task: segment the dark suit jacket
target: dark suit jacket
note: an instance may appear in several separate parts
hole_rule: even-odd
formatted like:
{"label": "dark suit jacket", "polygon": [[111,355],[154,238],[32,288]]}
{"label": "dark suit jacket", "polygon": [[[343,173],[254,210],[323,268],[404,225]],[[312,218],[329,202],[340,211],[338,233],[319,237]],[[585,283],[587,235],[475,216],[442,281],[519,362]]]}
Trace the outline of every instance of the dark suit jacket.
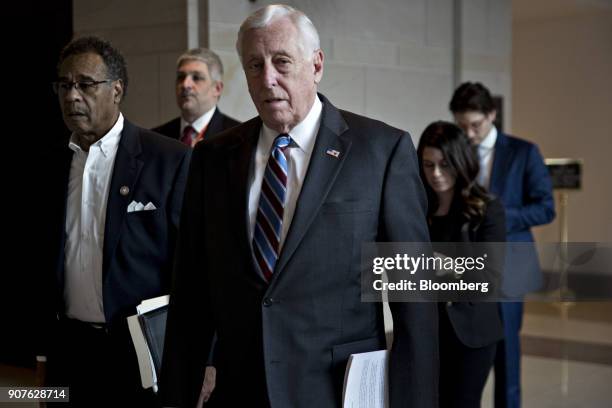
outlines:
{"label": "dark suit jacket", "polygon": [[[217,108],[216,108],[210,121],[205,131],[204,137],[209,138],[237,125],[241,123],[224,114]],[[181,136],[180,126],[181,120],[179,116],[166,123],[152,129],[154,131],[163,135],[179,140]]]}
{"label": "dark suit jacket", "polygon": [[[220,133],[241,123],[222,113],[217,107],[214,112],[208,125],[205,130],[204,137],[208,139],[214,137]],[[181,131],[180,127],[182,118],[178,117],[164,124],[152,129],[154,131],[163,135],[179,140],[181,136]],[[207,364],[210,365],[215,365],[215,358],[214,354],[216,339],[213,343]]]}
{"label": "dark suit jacket", "polygon": [[[527,141],[499,132],[496,142],[489,190],[502,201],[506,212],[506,241],[511,242],[534,242],[530,227],[546,224],[554,220],[555,212],[551,178],[537,146]],[[507,261],[504,274],[503,291],[510,296],[521,296],[540,287],[542,283],[542,278],[535,246],[529,245],[515,246],[509,245],[507,253]]]}
{"label": "dark suit jacket", "polygon": [[[376,121],[337,109],[320,94],[323,105],[321,124],[292,223],[271,282],[266,284],[255,271],[248,234],[248,180],[262,120],[256,118],[195,147],[182,216],[174,283],[168,320],[161,388],[166,406],[192,407],[200,391],[208,348],[215,330],[217,334],[217,385],[211,401],[219,406],[266,406],[266,394],[272,407],[337,407],[340,403],[345,365],[350,354],[386,348],[381,304],[361,302],[360,256],[362,243],[376,241],[429,241],[425,219],[426,199],[420,179],[414,147],[409,134]],[[393,303],[395,337],[390,362],[391,407],[437,407],[437,311],[434,303]],[[339,158],[325,153],[329,149],[340,151]]]}
{"label": "dark suit jacket", "polygon": [[[182,144],[136,126],[125,119],[113,170],[107,205],[103,259],[103,305],[107,323],[126,325],[124,317],[135,313],[135,307],[144,299],[169,293],[172,264],[180,212],[191,152],[189,148]],[[64,259],[67,186],[73,152],[66,147],[62,182],[64,204],[58,218],[62,220],[57,225],[57,237],[56,300],[58,313],[63,313]],[[151,201],[157,210],[127,213],[127,207],[134,200],[146,204]],[[124,195],[119,191],[125,186],[129,188],[128,194]]]}
{"label": "dark suit jacket", "polygon": [[[448,316],[457,337],[466,347],[479,348],[495,343],[503,338],[503,328],[497,302],[475,302],[477,301],[445,303],[440,306]],[[449,233],[447,238],[449,242],[459,242],[463,243],[476,242],[488,242],[497,243],[505,241],[505,223],[504,208],[497,198],[489,202],[483,220],[477,225],[470,225],[460,213],[445,221],[449,223],[445,230]],[[488,250],[489,257],[487,265],[501,271],[503,265],[503,251]],[[436,242],[439,238],[432,234],[432,240]],[[498,254],[500,259],[491,259]]]}

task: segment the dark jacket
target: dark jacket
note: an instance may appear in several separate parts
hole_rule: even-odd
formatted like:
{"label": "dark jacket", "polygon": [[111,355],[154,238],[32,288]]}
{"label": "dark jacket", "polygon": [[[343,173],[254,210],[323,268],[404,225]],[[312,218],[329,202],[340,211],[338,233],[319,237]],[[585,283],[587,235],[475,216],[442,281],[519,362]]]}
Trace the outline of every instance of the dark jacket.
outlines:
{"label": "dark jacket", "polygon": [[[209,141],[204,140],[195,147],[182,216],[175,276],[169,311],[161,387],[165,405],[187,407],[194,406],[201,389],[204,367],[213,333],[217,332],[217,386],[210,401],[218,406],[267,406],[274,408],[303,407],[335,408],[341,405],[343,375],[349,354],[385,349],[384,324],[381,303],[361,302],[361,243],[376,241],[429,241],[425,218],[426,197],[419,175],[417,158],[411,138],[407,133],[380,122],[337,109],[320,94],[323,105],[320,127],[290,229],[269,285],[255,271],[248,231],[247,203],[249,174],[262,122],[257,117]],[[436,407],[438,383],[437,309],[435,303],[393,303],[394,339],[389,368],[390,407]]]}
{"label": "dark jacket", "polygon": [[[241,123],[224,114],[217,108],[216,108],[210,121],[205,131],[204,138],[210,138]],[[181,134],[180,124],[181,120],[179,116],[166,123],[152,129],[152,130],[165,136],[180,140]]]}

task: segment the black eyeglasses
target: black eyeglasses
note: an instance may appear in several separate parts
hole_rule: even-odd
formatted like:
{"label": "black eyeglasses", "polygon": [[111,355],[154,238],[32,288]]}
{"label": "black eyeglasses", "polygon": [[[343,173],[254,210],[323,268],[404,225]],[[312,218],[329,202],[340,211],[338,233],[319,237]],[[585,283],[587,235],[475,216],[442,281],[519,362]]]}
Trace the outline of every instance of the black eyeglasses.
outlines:
{"label": "black eyeglasses", "polygon": [[56,81],[52,83],[53,89],[55,93],[59,95],[68,93],[73,87],[81,94],[86,94],[90,95],[94,93],[97,89],[98,85],[105,83],[110,83],[116,81],[113,79],[106,79],[104,80],[96,81],[92,80],[72,81]]}

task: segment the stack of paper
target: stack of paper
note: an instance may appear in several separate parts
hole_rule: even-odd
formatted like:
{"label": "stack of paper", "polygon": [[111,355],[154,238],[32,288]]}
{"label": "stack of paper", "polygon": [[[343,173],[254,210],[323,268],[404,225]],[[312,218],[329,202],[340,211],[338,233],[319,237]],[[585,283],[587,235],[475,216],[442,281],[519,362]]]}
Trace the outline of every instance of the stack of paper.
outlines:
{"label": "stack of paper", "polygon": [[141,376],[141,380],[143,388],[152,388],[157,393],[158,375],[160,371],[163,351],[167,311],[170,296],[166,295],[150,299],[144,300],[141,304],[137,306],[137,314],[127,317],[128,325],[137,356]]}
{"label": "stack of paper", "polygon": [[345,374],[343,394],[343,408],[384,408],[388,407],[387,371],[389,351],[385,350],[379,350],[365,353],[353,354],[349,357]]}

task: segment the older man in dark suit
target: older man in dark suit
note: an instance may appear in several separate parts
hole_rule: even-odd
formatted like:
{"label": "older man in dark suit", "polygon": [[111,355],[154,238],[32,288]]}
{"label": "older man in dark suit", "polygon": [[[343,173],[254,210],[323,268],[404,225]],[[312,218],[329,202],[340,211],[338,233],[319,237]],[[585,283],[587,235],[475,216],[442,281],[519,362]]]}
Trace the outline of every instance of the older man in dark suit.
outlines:
{"label": "older man in dark suit", "polygon": [[155,131],[166,136],[177,139],[189,146],[193,146],[205,137],[209,138],[223,131],[239,124],[239,122],[221,112],[217,106],[223,90],[223,65],[218,55],[209,49],[203,48],[195,48],[187,51],[178,58],[176,76],[176,101],[182,115],[153,129]]}
{"label": "older man in dark suit", "polygon": [[[407,133],[379,122],[338,109],[316,90],[323,74],[324,57],[315,27],[305,14],[285,5],[271,5],[256,11],[241,25],[237,45],[251,96],[260,116],[196,146],[185,197],[167,331],[161,388],[166,406],[192,407],[199,395],[209,343],[217,331],[217,388],[208,404],[223,407],[339,407],[344,371],[349,354],[386,348],[381,304],[361,302],[360,256],[362,243],[377,241],[429,241],[425,219],[426,200],[412,140]],[[393,303],[391,307],[394,325],[394,337],[389,369],[391,407],[437,407],[437,310],[434,303]]]}
{"label": "older man in dark suit", "polygon": [[57,224],[56,271],[49,284],[56,304],[50,324],[55,334],[54,341],[48,348],[48,384],[70,386],[70,405],[79,407],[110,406],[157,406],[153,394],[142,389],[136,356],[127,327],[126,316],[136,313],[135,307],[144,299],[168,293],[179,218],[191,150],[180,143],[134,125],[124,118],[119,108],[127,88],[127,73],[123,56],[109,43],[94,36],[74,40],[63,49],[58,65],[58,80],[54,84],[65,123],[72,133],[64,155],[58,158],[63,167],[57,188],[59,205],[49,204],[49,208],[57,208],[57,213],[51,213],[49,219]]}

